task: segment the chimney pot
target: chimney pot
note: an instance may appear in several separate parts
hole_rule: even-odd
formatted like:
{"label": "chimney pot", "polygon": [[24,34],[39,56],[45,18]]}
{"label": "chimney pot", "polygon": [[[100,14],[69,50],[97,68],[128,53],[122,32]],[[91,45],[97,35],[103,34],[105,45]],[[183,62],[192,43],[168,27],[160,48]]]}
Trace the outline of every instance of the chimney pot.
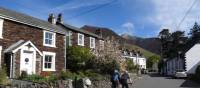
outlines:
{"label": "chimney pot", "polygon": [[63,20],[62,13],[59,13],[58,15],[57,22],[59,23],[63,23]]}
{"label": "chimney pot", "polygon": [[49,13],[48,22],[49,22],[53,24],[57,23],[56,22],[56,21],[55,17],[53,13],[51,13],[50,15]]}

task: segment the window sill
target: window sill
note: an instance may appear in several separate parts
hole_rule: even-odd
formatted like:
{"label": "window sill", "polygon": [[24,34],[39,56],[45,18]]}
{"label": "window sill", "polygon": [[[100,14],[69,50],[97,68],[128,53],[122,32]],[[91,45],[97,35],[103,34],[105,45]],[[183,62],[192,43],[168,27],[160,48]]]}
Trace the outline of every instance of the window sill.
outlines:
{"label": "window sill", "polygon": [[79,44],[77,45],[82,46],[83,46],[85,45]]}
{"label": "window sill", "polygon": [[95,49],[95,47],[90,47],[91,49]]}
{"label": "window sill", "polygon": [[43,46],[56,48],[56,46],[54,45],[43,44]]}
{"label": "window sill", "polygon": [[57,71],[54,69],[44,69],[41,71]]}

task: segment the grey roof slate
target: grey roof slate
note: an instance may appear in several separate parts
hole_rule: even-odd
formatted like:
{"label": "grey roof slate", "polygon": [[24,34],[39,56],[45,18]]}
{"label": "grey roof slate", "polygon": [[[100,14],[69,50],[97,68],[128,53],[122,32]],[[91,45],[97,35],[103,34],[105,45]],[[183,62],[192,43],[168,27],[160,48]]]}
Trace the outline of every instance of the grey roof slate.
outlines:
{"label": "grey roof slate", "polygon": [[17,12],[7,9],[0,7],[0,18],[4,18],[5,19],[10,20],[24,24],[40,28],[46,30],[59,33],[64,34],[66,33],[66,30],[54,24],[52,24],[47,21],[46,21],[36,18],[30,16],[22,13]]}
{"label": "grey roof slate", "polygon": [[101,38],[101,37],[93,33],[87,31],[80,28],[75,27],[64,23],[62,24],[63,23],[59,23],[69,29],[73,30],[71,31],[76,31],[84,34],[88,34],[89,35],[97,38]]}
{"label": "grey roof slate", "polygon": [[11,50],[13,50],[24,44],[26,42],[23,40],[19,40],[19,41],[13,44],[6,49],[5,48],[4,53],[8,53],[13,51]]}

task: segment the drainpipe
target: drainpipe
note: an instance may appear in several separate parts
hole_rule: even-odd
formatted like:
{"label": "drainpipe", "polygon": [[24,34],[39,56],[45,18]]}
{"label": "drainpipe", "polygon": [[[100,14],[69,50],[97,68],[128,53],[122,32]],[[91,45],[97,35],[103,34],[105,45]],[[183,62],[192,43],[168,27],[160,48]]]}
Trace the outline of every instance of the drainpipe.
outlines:
{"label": "drainpipe", "polygon": [[64,53],[65,65],[64,69],[66,70],[67,69],[66,66],[67,66],[66,59],[66,48],[67,44],[66,46],[67,38],[66,40],[67,35],[65,33],[64,44]]}
{"label": "drainpipe", "polygon": [[13,53],[11,53],[11,57],[10,64],[10,78],[13,78]]}

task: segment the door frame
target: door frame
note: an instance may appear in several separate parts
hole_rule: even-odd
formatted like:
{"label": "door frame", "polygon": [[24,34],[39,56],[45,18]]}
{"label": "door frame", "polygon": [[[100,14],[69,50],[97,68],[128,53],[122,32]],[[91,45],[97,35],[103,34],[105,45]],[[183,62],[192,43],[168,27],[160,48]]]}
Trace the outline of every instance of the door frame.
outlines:
{"label": "door frame", "polygon": [[31,74],[35,74],[36,72],[36,51],[34,49],[27,47],[23,47],[20,51],[20,75],[22,70],[23,70],[22,67],[22,63],[25,61],[22,61],[24,57],[24,51],[33,52],[33,56],[32,59],[33,57],[32,64],[32,71],[33,73]]}

